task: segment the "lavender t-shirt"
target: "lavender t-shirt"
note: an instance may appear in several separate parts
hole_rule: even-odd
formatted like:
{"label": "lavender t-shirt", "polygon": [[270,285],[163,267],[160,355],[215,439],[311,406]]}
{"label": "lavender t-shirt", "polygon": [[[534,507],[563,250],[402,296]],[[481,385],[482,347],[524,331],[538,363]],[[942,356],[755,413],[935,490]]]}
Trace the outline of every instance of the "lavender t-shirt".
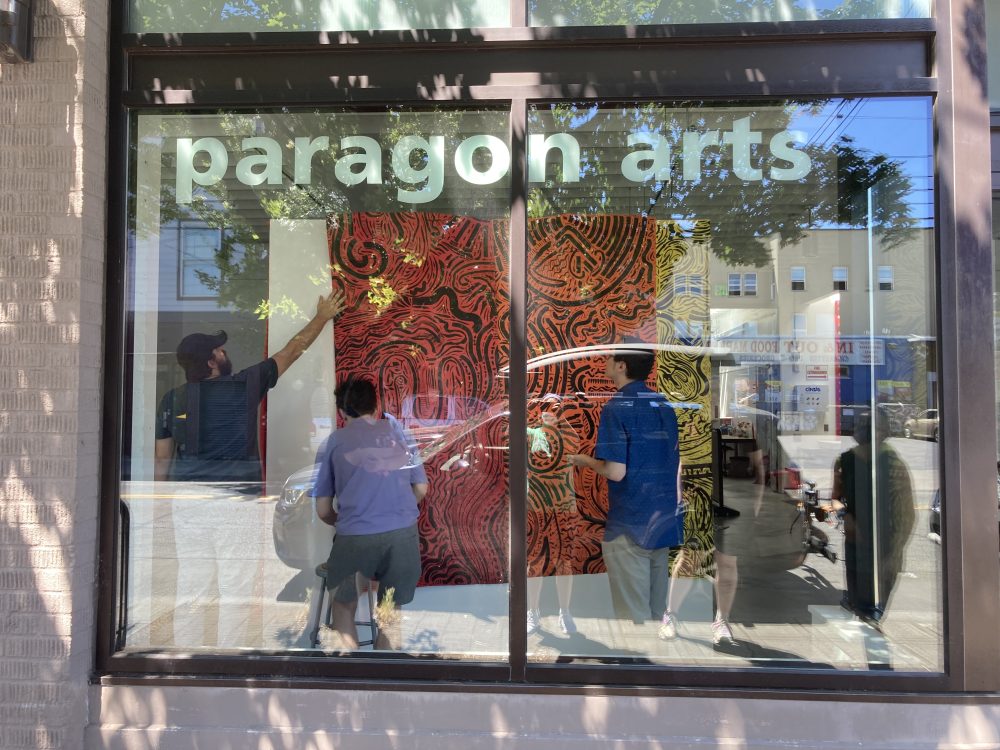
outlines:
{"label": "lavender t-shirt", "polygon": [[312,493],[314,497],[336,496],[338,500],[337,534],[342,535],[357,535],[383,533],[409,527],[417,523],[418,507],[411,485],[428,481],[422,463],[414,444],[398,421],[388,415],[371,423],[362,418],[353,420],[330,436],[317,453],[318,474]]}

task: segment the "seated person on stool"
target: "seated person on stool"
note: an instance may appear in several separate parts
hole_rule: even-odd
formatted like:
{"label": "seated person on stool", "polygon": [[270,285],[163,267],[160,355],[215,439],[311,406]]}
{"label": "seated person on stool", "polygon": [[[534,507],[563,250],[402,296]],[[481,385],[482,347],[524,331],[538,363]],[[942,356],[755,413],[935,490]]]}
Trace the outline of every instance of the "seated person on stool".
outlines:
{"label": "seated person on stool", "polygon": [[[335,391],[337,407],[347,424],[332,434],[320,449],[318,456],[319,469],[313,493],[319,518],[327,523],[338,527],[327,564],[327,587],[331,593],[333,627],[341,634],[345,647],[357,649],[358,639],[355,618],[358,597],[356,573],[379,581],[378,601],[380,606],[391,589],[395,608],[412,601],[421,570],[417,523],[419,502],[427,493],[427,478],[417,452],[402,426],[389,415],[376,416],[376,392],[373,383],[366,378],[349,376]],[[381,624],[375,648],[388,649],[391,641]],[[338,498],[338,511],[332,510],[333,495]]]}

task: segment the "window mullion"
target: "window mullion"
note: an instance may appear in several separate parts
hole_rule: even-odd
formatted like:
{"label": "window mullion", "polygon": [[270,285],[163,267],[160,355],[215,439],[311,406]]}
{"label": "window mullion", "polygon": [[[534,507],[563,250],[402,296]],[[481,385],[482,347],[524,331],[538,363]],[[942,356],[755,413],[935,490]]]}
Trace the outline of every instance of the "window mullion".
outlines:
{"label": "window mullion", "polygon": [[527,114],[526,100],[518,99],[511,102],[510,122],[511,172],[510,252],[510,341],[508,395],[510,416],[509,421],[510,552],[509,559],[509,649],[512,681],[525,680],[527,640],[525,627],[526,615],[527,538],[526,525],[527,489],[527,334],[526,330],[527,192],[526,144]]}

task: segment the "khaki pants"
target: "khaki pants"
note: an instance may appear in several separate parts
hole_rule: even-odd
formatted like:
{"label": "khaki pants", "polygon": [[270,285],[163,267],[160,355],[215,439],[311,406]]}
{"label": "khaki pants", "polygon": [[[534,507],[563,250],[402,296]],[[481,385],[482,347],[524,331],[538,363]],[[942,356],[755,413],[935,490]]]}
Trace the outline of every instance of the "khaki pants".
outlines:
{"label": "khaki pants", "polygon": [[631,619],[635,624],[643,624],[648,618],[658,622],[664,614],[669,584],[669,558],[670,548],[648,550],[638,546],[625,535],[621,535],[611,540],[602,543],[602,551],[607,570],[613,608],[617,619]]}

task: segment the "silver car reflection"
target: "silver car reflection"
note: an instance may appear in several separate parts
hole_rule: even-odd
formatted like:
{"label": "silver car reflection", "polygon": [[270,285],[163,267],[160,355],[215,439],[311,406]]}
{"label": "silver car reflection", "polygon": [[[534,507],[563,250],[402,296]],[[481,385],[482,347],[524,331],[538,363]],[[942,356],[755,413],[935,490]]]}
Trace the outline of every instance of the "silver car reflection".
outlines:
{"label": "silver car reflection", "polygon": [[[311,494],[318,470],[316,465],[297,471],[286,480],[274,511],[272,533],[276,554],[284,564],[294,569],[309,570],[327,559],[335,530],[318,518],[315,508],[315,501]],[[409,432],[414,441],[411,449],[416,450],[429,472],[475,471],[484,451],[506,451],[508,447],[494,445],[486,436],[486,430],[498,420],[505,421],[501,429],[506,435],[506,421],[510,413],[505,405],[479,411],[474,416],[448,428],[438,425],[411,428]]]}
{"label": "silver car reflection", "polygon": [[333,528],[320,520],[316,513],[314,500],[310,494],[315,481],[317,470],[315,465],[296,472],[287,479],[275,508],[272,529],[274,545],[277,556],[286,565],[295,569],[310,570],[328,558],[333,539]]}
{"label": "silver car reflection", "polygon": [[[510,447],[497,436],[507,434],[508,409],[506,403],[491,406],[476,398],[434,394],[415,396],[405,402],[398,418],[414,439],[416,448],[429,472],[475,471],[481,462],[488,464],[487,455]],[[317,518],[314,501],[310,494],[316,475],[316,466],[311,466],[294,473],[286,481],[275,508],[272,532],[276,554],[283,563],[294,569],[310,570],[328,558],[334,530]],[[634,343],[585,346],[544,354],[527,361],[528,372],[572,360],[605,357],[611,353],[636,350]],[[654,349],[685,354],[707,355],[725,353],[723,349],[699,346],[653,344],[642,346],[642,350]],[[610,393],[573,394],[578,398],[602,402],[611,397]],[[699,404],[675,403],[679,408],[701,409]],[[503,367],[496,377],[503,379],[508,378],[508,367]]]}
{"label": "silver car reflection", "polygon": [[904,437],[909,438],[914,437],[925,438],[936,441],[938,438],[939,430],[938,409],[928,409],[917,414],[914,418],[908,419],[904,422],[903,429],[903,433]]}

